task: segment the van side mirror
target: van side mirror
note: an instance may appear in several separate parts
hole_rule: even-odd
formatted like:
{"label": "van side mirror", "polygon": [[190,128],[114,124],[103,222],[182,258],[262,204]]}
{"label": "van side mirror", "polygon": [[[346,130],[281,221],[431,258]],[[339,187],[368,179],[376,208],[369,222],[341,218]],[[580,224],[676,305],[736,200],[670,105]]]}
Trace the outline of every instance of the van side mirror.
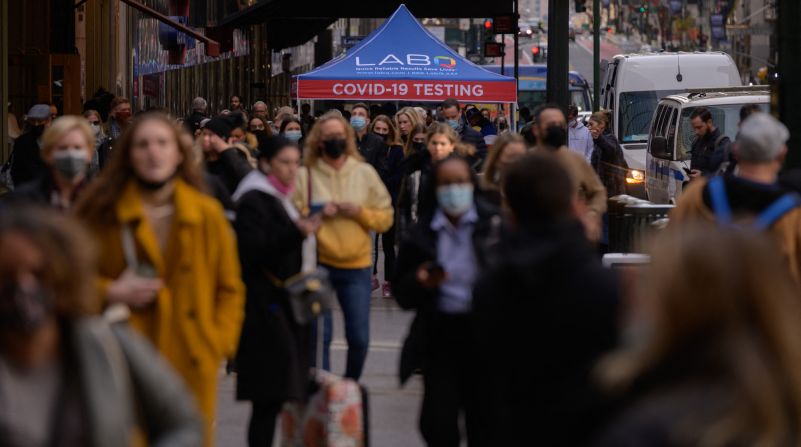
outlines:
{"label": "van side mirror", "polygon": [[655,136],[650,139],[650,148],[649,148],[651,155],[657,158],[671,160],[673,157],[672,151],[668,151],[667,138],[659,136]]}

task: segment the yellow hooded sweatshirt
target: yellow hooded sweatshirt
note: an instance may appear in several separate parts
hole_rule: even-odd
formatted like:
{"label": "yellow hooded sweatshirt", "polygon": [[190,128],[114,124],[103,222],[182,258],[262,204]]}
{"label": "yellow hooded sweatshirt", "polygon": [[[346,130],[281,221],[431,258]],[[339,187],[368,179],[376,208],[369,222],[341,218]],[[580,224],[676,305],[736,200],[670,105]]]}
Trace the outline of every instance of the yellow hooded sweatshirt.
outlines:
{"label": "yellow hooded sweatshirt", "polygon": [[[320,263],[336,268],[345,269],[357,269],[370,267],[372,263],[372,242],[368,231],[383,233],[393,225],[393,210],[390,196],[379,176],[372,166],[349,156],[343,165],[338,171],[319,158],[311,169],[311,182],[309,182],[309,168],[303,168],[299,173],[293,200],[296,206],[307,216],[309,209],[309,203],[316,204],[349,202],[362,207],[357,217],[351,218],[340,215],[325,219],[317,234],[317,244]],[[311,201],[307,193],[311,184]]]}

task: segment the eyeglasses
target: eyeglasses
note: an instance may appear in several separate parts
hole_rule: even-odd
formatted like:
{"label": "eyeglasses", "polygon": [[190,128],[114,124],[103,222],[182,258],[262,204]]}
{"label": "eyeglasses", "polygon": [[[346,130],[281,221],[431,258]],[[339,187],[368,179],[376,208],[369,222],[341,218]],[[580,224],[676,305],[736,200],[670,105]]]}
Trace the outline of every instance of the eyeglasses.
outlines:
{"label": "eyeglasses", "polygon": [[98,121],[89,121],[89,124],[92,125],[98,125],[101,123]]}

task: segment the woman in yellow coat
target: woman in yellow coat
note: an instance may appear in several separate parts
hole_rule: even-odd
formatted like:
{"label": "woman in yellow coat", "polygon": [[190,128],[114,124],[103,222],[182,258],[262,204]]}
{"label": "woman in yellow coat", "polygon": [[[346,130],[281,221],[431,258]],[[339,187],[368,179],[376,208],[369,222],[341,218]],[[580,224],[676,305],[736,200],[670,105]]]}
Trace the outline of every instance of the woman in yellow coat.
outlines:
{"label": "woman in yellow coat", "polygon": [[194,396],[206,422],[206,445],[212,445],[219,365],[235,352],[243,317],[244,291],[233,232],[217,202],[201,192],[202,184],[190,148],[181,143],[179,131],[165,116],[151,114],[138,119],[114,146],[114,158],[85,194],[76,209],[77,214],[86,221],[95,235],[101,248],[99,271],[106,305],[123,304],[131,309],[130,324],[145,335],[181,375]]}

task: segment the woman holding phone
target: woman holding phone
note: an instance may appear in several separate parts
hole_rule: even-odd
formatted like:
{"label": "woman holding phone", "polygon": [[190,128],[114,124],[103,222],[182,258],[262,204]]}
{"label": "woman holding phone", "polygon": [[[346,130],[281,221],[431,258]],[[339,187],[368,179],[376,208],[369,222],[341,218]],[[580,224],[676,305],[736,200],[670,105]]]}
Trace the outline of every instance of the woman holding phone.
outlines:
{"label": "woman holding phone", "polygon": [[205,420],[205,445],[212,445],[216,404],[218,372],[222,361],[235,353],[243,315],[244,293],[234,235],[217,201],[203,193],[204,186],[190,147],[180,136],[179,129],[165,115],[150,113],[136,119],[115,144],[114,155],[99,178],[90,186],[77,205],[76,214],[86,222],[101,248],[99,267],[100,283],[105,305],[120,304],[130,308],[130,325],[145,335],[180,374],[192,393]]}
{"label": "woman holding phone", "polygon": [[[374,168],[363,161],[358,152],[354,130],[340,114],[328,113],[318,120],[306,139],[305,168],[299,172],[294,195],[295,205],[306,212],[323,212],[324,220],[317,234],[317,245],[320,264],[327,270],[343,312],[348,350],[345,376],[355,380],[360,378],[368,351],[369,339],[372,251],[370,232],[386,232],[394,222],[390,195]],[[325,315],[323,369],[329,369],[329,348],[332,337],[332,318],[330,312]]]}
{"label": "woman holding phone", "polygon": [[402,351],[400,364],[401,382],[405,382],[415,370],[423,370],[424,392],[420,421],[422,435],[428,445],[459,445],[462,437],[458,424],[460,413],[464,414],[469,445],[489,445],[486,435],[485,405],[480,402],[478,368],[475,362],[477,344],[473,334],[472,287],[485,260],[489,249],[500,236],[501,220],[495,207],[477,199],[474,193],[479,189],[476,177],[465,159],[454,154],[434,165],[431,178],[423,192],[436,207],[422,215],[401,243],[394,282],[396,300],[404,309],[414,309],[417,313]]}

